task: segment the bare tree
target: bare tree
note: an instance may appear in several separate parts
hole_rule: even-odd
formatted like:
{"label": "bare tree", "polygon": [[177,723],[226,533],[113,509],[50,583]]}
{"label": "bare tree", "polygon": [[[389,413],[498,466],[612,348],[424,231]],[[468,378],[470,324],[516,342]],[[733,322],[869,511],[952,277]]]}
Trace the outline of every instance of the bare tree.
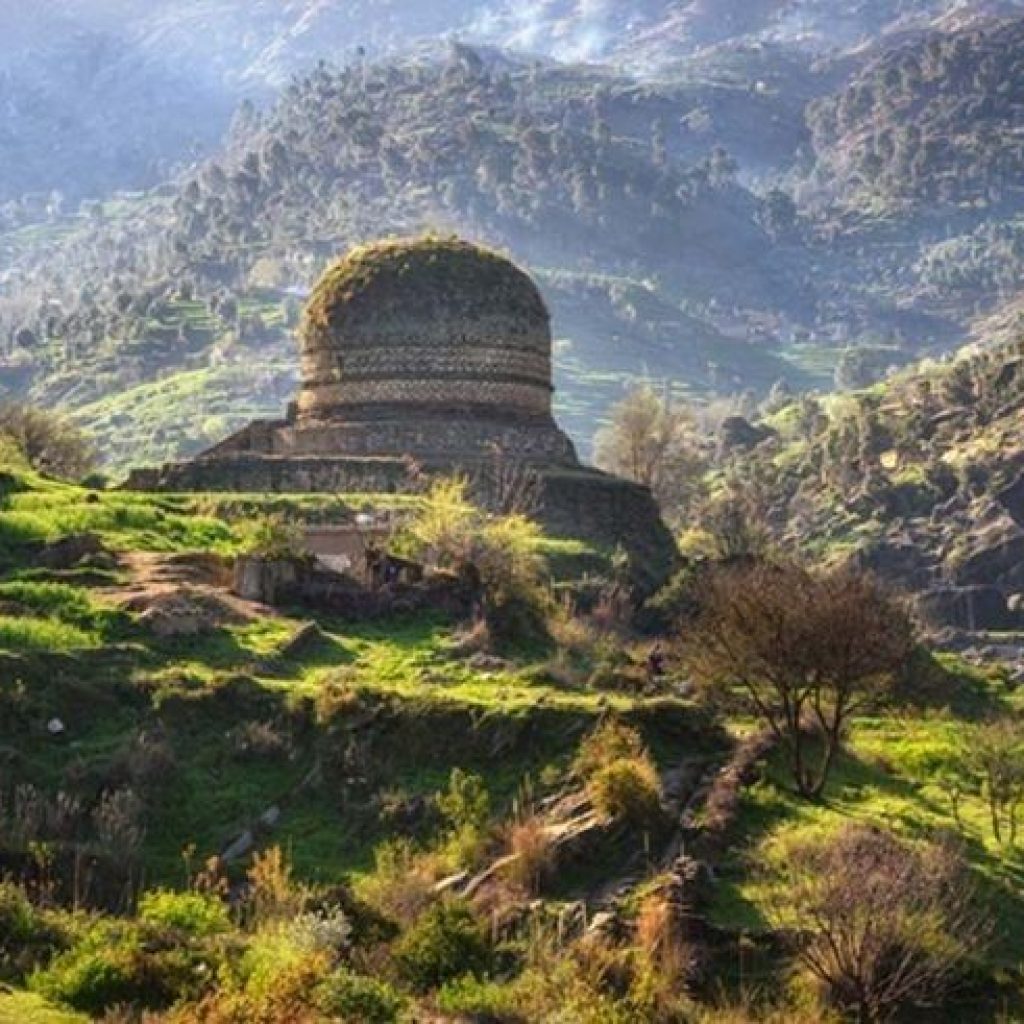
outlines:
{"label": "bare tree", "polygon": [[721,569],[708,582],[703,608],[684,645],[693,673],[708,685],[740,692],[752,713],[761,718],[788,752],[797,792],[814,799],[822,793],[849,718],[888,693],[914,647],[914,628],[903,603],[884,590],[873,578],[846,569],[814,574],[793,562],[753,564]]}
{"label": "bare tree", "polygon": [[1024,732],[1018,724],[1010,720],[1002,719],[984,725],[973,732],[964,751],[966,765],[976,780],[988,806],[993,835],[997,842],[1015,845],[1017,836],[1019,808],[1024,801]]}
{"label": "bare tree", "polygon": [[523,460],[510,455],[507,451],[498,445],[492,445],[490,456],[479,468],[471,480],[470,489],[480,503],[502,515],[519,515],[534,519],[541,511],[543,504],[543,480],[538,470]]}
{"label": "bare tree", "polygon": [[96,453],[89,438],[76,426],[57,414],[20,403],[11,403],[0,407],[0,435],[8,437],[28,464],[39,471],[64,479],[81,479],[97,465]]}
{"label": "bare tree", "polygon": [[826,990],[829,999],[867,1024],[885,1020],[903,1005],[929,1003],[939,1000],[987,940],[988,934],[963,857],[949,843],[904,844],[888,833],[865,825],[846,825],[831,841],[807,840],[788,845],[772,880],[769,914],[773,925],[792,939],[797,958]]}

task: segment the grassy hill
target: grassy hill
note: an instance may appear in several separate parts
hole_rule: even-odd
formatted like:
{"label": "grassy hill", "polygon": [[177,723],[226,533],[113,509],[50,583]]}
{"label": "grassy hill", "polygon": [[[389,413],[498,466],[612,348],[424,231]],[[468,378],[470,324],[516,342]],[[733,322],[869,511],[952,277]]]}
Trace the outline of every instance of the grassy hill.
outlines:
{"label": "grassy hill", "polygon": [[[481,660],[461,651],[458,624],[432,612],[348,622],[312,609],[271,609],[229,599],[218,562],[244,549],[248,522],[268,511],[328,520],[393,497],[159,496],[91,491],[13,470],[4,474],[0,532],[0,813],[4,817],[0,862],[34,894],[36,909],[22,907],[10,886],[1,889],[0,914],[16,914],[23,931],[0,968],[16,991],[0,995],[0,1020],[66,1021],[121,1000],[161,1007],[216,989],[235,991],[239,1014],[280,1014],[286,991],[316,1021],[377,1007],[369,1020],[458,1019],[470,1012],[513,1023],[571,1005],[571,1021],[767,1019],[769,1003],[787,1002],[781,947],[771,924],[771,869],[793,839],[832,836],[847,822],[877,823],[909,842],[953,829],[964,845],[997,941],[977,955],[965,987],[938,1019],[995,1020],[999,1007],[1016,1006],[1016,937],[1024,926],[1019,849],[993,840],[981,792],[949,788],[963,766],[963,748],[988,714],[1019,712],[1020,697],[1004,673],[923,657],[896,702],[858,716],[822,803],[812,805],[793,796],[780,752],[746,753],[757,723],[735,710],[716,711],[678,681],[648,693],[641,666],[647,644],[578,619],[559,626],[554,647]],[[454,981],[474,960],[425,983],[399,965],[431,915],[436,883],[461,889],[513,851],[521,858],[537,845],[539,878],[506,888],[489,880],[471,901],[498,943],[479,980]],[[609,717],[638,730],[672,814],[658,823],[595,817],[579,788],[580,742]],[[678,836],[713,863],[713,882],[693,890],[703,970],[677,989],[670,973],[656,995],[643,989],[644,964],[657,963],[642,923],[675,877]],[[340,968],[318,960],[270,903],[253,912],[250,887],[270,884],[282,906],[344,906],[346,926],[357,929]],[[627,989],[585,968],[588,936],[566,923],[578,914],[614,921],[602,948],[621,965]],[[163,636],[153,615],[170,597],[202,603],[202,626],[194,636]],[[481,955],[470,916],[453,933],[465,958]],[[76,560],[53,554],[86,532],[101,542]],[[185,979],[182,963],[214,964],[217,984]],[[262,987],[260,961],[269,955],[277,965],[277,997]],[[717,1016],[715,1008],[746,993],[747,1017]],[[187,895],[144,897],[136,918],[115,916],[158,887]],[[213,889],[208,857],[222,854],[223,890]],[[328,977],[347,992],[322,1004]],[[737,790],[721,767],[744,764]],[[218,891],[231,892],[232,918],[219,908]],[[285,850],[289,869],[259,858]]]}

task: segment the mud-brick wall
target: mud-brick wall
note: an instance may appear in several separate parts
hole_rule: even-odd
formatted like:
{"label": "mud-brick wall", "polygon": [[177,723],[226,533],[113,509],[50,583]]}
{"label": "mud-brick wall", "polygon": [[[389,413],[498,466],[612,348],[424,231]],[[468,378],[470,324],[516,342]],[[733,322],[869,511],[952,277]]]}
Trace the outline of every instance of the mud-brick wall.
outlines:
{"label": "mud-brick wall", "polygon": [[[637,583],[649,593],[666,580],[678,565],[678,551],[649,491],[639,485],[592,470],[548,468],[539,471],[542,491],[538,518],[550,534],[579,539],[609,552],[619,546],[628,551]],[[265,458],[241,455],[235,457],[166,466],[159,470],[137,472],[127,486],[147,490],[182,491],[311,493],[401,493],[412,486],[406,461],[398,459]]]}
{"label": "mud-brick wall", "polygon": [[403,459],[348,459],[300,458],[276,459],[257,456],[238,456],[166,465],[160,468],[134,471],[125,485],[127,489],[173,492],[301,493],[398,493],[409,487],[409,464]]}

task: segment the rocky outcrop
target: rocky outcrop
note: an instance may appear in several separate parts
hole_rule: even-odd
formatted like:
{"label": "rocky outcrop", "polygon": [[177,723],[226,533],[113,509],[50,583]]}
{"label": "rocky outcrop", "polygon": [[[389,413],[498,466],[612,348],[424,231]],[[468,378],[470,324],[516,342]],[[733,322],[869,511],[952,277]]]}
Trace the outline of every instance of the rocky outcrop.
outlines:
{"label": "rocky outcrop", "polygon": [[996,499],[1006,512],[1017,525],[1024,527],[1024,474],[1021,474],[1007,487],[1002,490],[996,495]]}
{"label": "rocky outcrop", "polygon": [[1024,530],[1013,525],[1007,528],[987,530],[977,539],[971,553],[959,561],[954,570],[954,582],[962,586],[998,586],[1014,590],[1024,590]]}
{"label": "rocky outcrop", "polygon": [[754,425],[743,416],[731,416],[723,420],[719,429],[719,449],[722,454],[727,454],[737,451],[747,451],[757,446],[775,435],[774,431],[766,427]]}
{"label": "rocky outcrop", "polygon": [[924,592],[917,599],[918,614],[929,625],[971,631],[1012,629],[1022,621],[1022,617],[1010,608],[1006,594],[997,586],[938,587]]}
{"label": "rocky outcrop", "polygon": [[101,539],[92,533],[69,535],[46,545],[36,556],[35,561],[39,567],[52,570],[68,570],[76,567],[84,561],[102,553],[104,549]]}

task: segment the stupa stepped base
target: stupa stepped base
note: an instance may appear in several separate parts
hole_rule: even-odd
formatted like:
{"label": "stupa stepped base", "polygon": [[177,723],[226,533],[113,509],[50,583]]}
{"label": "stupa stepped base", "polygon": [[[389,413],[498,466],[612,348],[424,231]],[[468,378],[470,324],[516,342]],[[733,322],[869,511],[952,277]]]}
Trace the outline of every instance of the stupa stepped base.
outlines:
{"label": "stupa stepped base", "polygon": [[370,417],[327,422],[260,421],[250,425],[198,457],[200,462],[240,454],[295,458],[377,458],[382,453],[401,452],[413,460],[434,465],[466,464],[500,457],[515,462],[573,467],[580,465],[573,443],[550,417],[498,419],[468,415],[454,410],[448,415],[410,410],[404,415]]}

